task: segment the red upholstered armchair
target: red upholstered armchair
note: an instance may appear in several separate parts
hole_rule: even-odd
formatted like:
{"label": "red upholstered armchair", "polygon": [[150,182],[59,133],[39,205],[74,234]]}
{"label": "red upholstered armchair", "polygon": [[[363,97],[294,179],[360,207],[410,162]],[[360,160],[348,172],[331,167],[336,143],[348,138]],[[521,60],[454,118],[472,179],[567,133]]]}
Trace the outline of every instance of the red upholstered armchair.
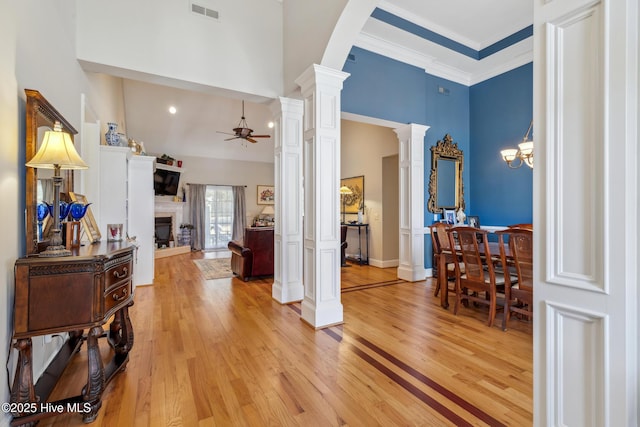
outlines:
{"label": "red upholstered armchair", "polygon": [[228,249],[232,251],[231,258],[231,266],[233,273],[246,282],[252,277],[273,275],[274,269],[274,229],[270,227],[262,227],[258,228],[245,228],[244,242],[234,241],[228,242]]}

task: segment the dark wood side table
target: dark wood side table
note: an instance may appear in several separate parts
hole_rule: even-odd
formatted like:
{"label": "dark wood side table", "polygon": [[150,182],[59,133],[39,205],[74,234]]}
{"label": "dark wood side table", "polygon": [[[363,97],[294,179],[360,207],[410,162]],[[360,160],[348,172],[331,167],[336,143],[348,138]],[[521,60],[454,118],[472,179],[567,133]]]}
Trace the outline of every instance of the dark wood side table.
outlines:
{"label": "dark wood side table", "polygon": [[[64,412],[74,411],[82,414],[85,423],[94,421],[101,406],[101,396],[106,386],[116,373],[125,368],[134,340],[133,328],[129,317],[128,308],[133,305],[132,282],[134,246],[124,242],[104,242],[78,248],[73,251],[73,256],[49,258],[29,257],[18,259],[15,264],[14,346],[19,352],[16,372],[11,392],[12,425],[33,425],[39,419]],[[48,397],[69,360],[86,339],[87,344],[88,364],[87,382],[79,395],[54,402],[47,402]],[[38,382],[34,385],[32,358],[32,336],[69,332],[69,338]],[[113,358],[104,367],[97,340],[106,336],[114,354]],[[107,334],[103,333],[103,325],[114,315]]]}
{"label": "dark wood side table", "polygon": [[[347,228],[357,228],[358,234],[358,257],[346,257],[346,259],[351,261],[356,262],[360,265],[369,265],[369,224],[359,223],[346,223]],[[363,256],[362,245],[362,229],[364,229],[364,236],[366,251],[366,256]]]}

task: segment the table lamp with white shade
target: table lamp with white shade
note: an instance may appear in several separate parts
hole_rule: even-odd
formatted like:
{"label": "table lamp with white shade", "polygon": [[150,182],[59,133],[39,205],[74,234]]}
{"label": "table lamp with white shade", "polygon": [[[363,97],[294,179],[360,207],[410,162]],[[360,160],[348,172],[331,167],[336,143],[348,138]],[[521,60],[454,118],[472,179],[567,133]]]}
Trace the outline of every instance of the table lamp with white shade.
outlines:
{"label": "table lamp with white shade", "polygon": [[275,211],[273,205],[266,205],[261,212],[261,215],[271,218],[275,215]]}
{"label": "table lamp with white shade", "polygon": [[62,180],[60,173],[61,169],[87,169],[88,167],[76,151],[72,140],[69,133],[63,132],[60,122],[56,121],[53,130],[45,132],[43,140],[36,154],[25,166],[42,169],[54,169],[54,175],[53,180],[54,188],[53,219],[52,236],[48,247],[38,255],[44,257],[51,257],[68,256],[72,253],[63,246],[60,225],[60,191]]}

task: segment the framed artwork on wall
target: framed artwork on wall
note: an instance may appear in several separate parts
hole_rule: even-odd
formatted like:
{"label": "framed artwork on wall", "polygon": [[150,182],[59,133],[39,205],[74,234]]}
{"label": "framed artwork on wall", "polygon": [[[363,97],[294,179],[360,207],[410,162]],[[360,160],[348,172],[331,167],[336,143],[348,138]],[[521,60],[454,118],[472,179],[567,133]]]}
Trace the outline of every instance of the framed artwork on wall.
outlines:
{"label": "framed artwork on wall", "polygon": [[257,185],[257,205],[273,205],[275,202],[275,190],[274,186],[264,185]]}
{"label": "framed artwork on wall", "polygon": [[347,187],[351,190],[351,194],[345,194],[341,195],[342,198],[341,203],[341,207],[343,207],[343,213],[352,214],[357,214],[359,210],[364,209],[364,176],[358,176],[341,179],[340,187]]}

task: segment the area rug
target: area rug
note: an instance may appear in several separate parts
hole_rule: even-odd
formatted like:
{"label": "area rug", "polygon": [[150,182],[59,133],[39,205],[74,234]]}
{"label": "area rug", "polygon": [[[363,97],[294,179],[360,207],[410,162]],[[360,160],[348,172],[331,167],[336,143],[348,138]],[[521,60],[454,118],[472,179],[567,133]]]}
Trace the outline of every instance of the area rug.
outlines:
{"label": "area rug", "polygon": [[211,259],[204,259],[192,260],[201,271],[207,280],[212,279],[227,278],[233,276],[230,263],[230,258],[215,258]]}

